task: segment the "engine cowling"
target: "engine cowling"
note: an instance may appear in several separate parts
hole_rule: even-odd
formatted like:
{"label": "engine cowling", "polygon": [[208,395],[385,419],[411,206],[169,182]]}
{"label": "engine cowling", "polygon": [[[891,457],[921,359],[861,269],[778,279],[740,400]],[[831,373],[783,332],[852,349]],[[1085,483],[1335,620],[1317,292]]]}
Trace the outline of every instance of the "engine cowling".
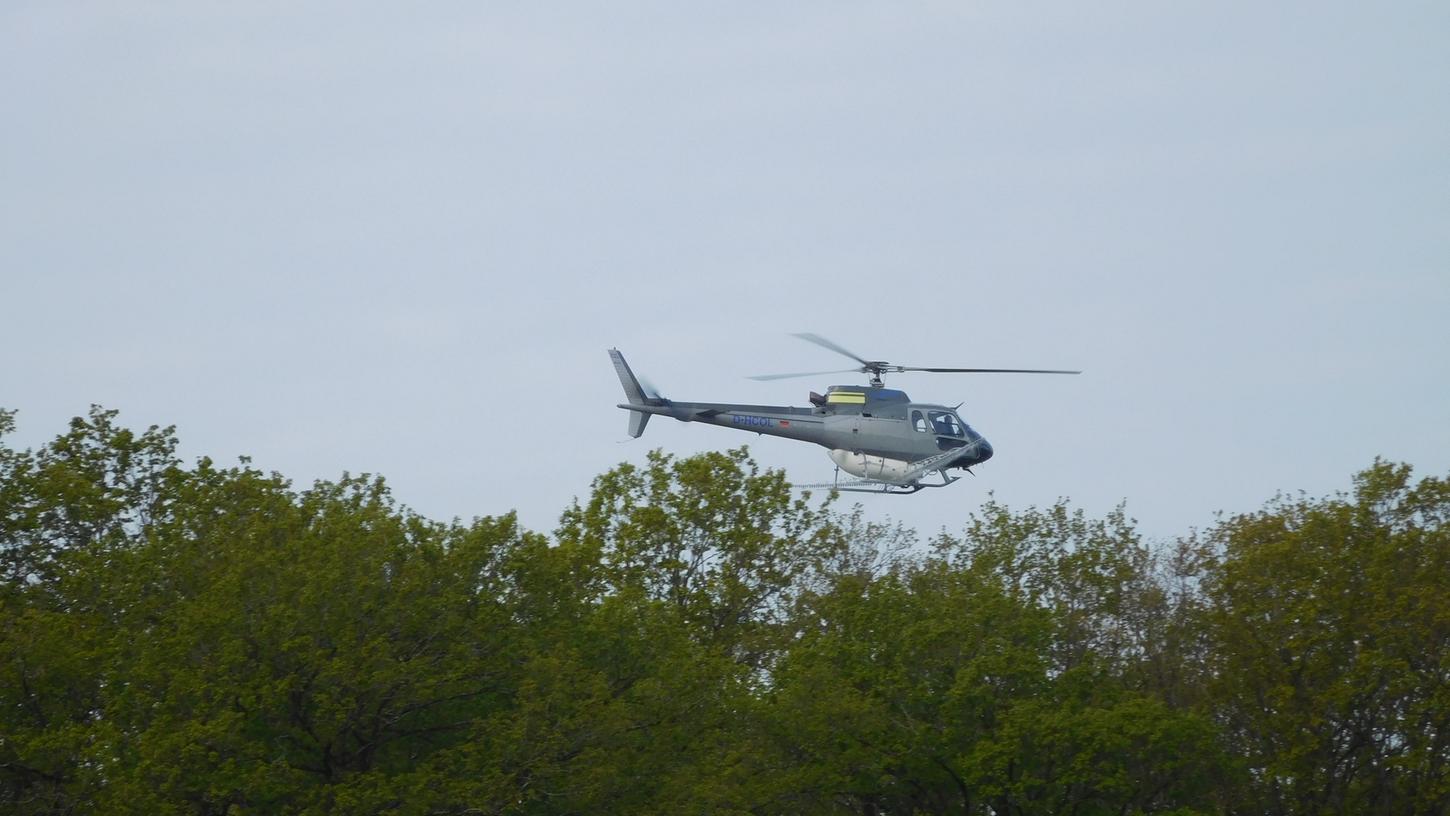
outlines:
{"label": "engine cowling", "polygon": [[829,453],[831,460],[843,470],[855,476],[898,484],[906,484],[913,463],[903,460],[895,459],[838,449],[832,449]]}

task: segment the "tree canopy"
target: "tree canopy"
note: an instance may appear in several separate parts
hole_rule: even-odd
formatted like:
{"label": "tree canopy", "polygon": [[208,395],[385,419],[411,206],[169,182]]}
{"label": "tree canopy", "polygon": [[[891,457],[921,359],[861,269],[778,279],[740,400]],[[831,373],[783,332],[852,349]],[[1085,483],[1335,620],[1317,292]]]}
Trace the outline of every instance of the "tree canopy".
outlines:
{"label": "tree canopy", "polygon": [[1170,542],[1143,542],[1123,508],[1094,519],[1066,503],[1015,510],[988,499],[953,533],[927,540],[793,490],[781,472],[760,468],[743,448],[679,459],[659,453],[601,474],[548,535],[523,529],[512,515],[440,524],[401,507],[381,476],[351,475],[302,487],[248,463],[182,462],[172,428],[124,429],[114,411],[97,408],[34,451],[9,447],[15,416],[0,409],[0,810],[13,813],[251,814],[950,813],[969,814],[1450,814],[1450,478],[1412,479],[1408,466],[1378,460],[1357,475],[1349,495],[1283,497]]}

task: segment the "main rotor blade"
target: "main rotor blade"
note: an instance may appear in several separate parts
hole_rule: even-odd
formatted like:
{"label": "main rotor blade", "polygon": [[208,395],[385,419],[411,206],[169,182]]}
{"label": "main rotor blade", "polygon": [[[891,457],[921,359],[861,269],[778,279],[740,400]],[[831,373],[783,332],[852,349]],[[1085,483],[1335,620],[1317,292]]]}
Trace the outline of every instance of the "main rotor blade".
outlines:
{"label": "main rotor blade", "polygon": [[849,351],[829,340],[813,333],[795,333],[794,336],[836,352],[855,360],[865,366],[871,364],[867,360],[854,353]]}
{"label": "main rotor blade", "polygon": [[833,374],[859,373],[859,369],[849,369],[847,370],[840,370],[781,374],[749,376],[749,379],[760,381],[768,381],[784,379]]}
{"label": "main rotor blade", "polygon": [[1052,370],[1018,369],[978,368],[950,368],[893,366],[894,370],[902,372],[909,371],[917,371],[937,373],[1029,373],[1052,374],[1067,374],[1074,375],[1082,373],[1077,370]]}

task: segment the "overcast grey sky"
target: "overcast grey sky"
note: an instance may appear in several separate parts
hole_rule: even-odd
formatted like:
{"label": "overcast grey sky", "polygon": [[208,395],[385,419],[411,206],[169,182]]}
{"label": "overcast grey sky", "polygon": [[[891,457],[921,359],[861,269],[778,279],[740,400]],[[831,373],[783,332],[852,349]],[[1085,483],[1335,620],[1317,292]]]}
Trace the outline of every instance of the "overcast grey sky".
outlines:
{"label": "overcast grey sky", "polygon": [[972,479],[910,497],[865,497],[867,512],[931,531],[956,528],[990,491],[1015,507],[1067,497],[1096,516],[1124,499],[1148,536],[1173,536],[1286,491],[1333,492],[1379,455],[1445,475],[1450,455],[1450,3],[1186,3],[64,3],[11,0],[0,11],[0,405],[20,410],[16,445],[39,445],[94,402],[120,410],[127,425],[177,424],[185,456],[250,457],[303,483],[348,471],[384,473],[401,501],[435,519],[519,511],[526,525],[546,532],[595,474],[657,446],[681,454],[749,443],[758,460],[806,483],[831,476],[823,449],[661,419],[632,441],[605,348],[618,345],[638,371],[676,399],[796,404],[841,377],[757,384],[744,374],[836,368],[843,361],[786,333],[814,330],[864,355],[912,365],[1083,368],[1083,377],[894,377],[915,399],[955,403],[998,452]]}

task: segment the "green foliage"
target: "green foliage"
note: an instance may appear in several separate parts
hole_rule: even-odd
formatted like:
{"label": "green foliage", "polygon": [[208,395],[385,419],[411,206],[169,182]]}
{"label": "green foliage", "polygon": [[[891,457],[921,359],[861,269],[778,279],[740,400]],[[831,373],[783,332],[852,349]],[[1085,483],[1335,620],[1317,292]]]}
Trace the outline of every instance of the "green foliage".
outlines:
{"label": "green foliage", "polygon": [[1015,511],[989,500],[956,535],[917,548],[912,533],[796,496],[780,472],[760,470],[743,449],[679,459],[657,454],[600,475],[550,538],[521,529],[513,515],[440,525],[397,505],[382,478],[352,475],[302,488],[251,467],[180,462],[172,429],[124,430],[113,412],[96,408],[48,445],[31,452],[4,446],[15,416],[0,409],[0,810],[16,813],[490,813],[959,813],[966,814],[1447,813],[1450,805],[1450,483],[1380,461],[1356,478],[1354,495],[1279,501],[1163,547],[1144,545],[1122,508],[1095,520],[1065,504]]}
{"label": "green foliage", "polygon": [[794,498],[782,472],[761,473],[744,448],[678,460],[653,451],[644,471],[626,463],[596,479],[586,506],[577,503],[564,514],[557,536],[560,543],[598,561],[602,568],[594,588],[601,593],[635,589],[645,598],[674,606],[697,635],[751,666],[762,667],[778,643],[797,589],[821,570],[841,548],[823,509],[812,509],[806,498]]}
{"label": "green foliage", "polygon": [[1271,813],[1363,812],[1444,814],[1450,806],[1450,545],[1450,482],[1430,477],[1412,486],[1407,466],[1378,462],[1356,477],[1354,495],[1320,500],[1280,498],[1263,511],[1228,519],[1210,534],[1223,556],[1209,583],[1214,702],[1232,749],[1248,769],[1247,810]]}
{"label": "green foliage", "polygon": [[843,812],[1020,813],[1097,813],[1160,812],[1183,806],[1211,806],[1209,782],[1218,762],[1211,723],[1199,712],[1174,710],[1150,691],[1134,687],[1129,667],[1141,659],[1141,649],[1120,631],[1130,603],[1125,596],[1146,557],[1121,513],[1102,523],[1089,523],[1063,506],[1017,514],[990,503],[959,541],[944,536],[936,542],[936,555],[872,582],[844,581],[812,607],[812,625],[780,669],[780,718],[794,754],[813,770],[810,785]]}

